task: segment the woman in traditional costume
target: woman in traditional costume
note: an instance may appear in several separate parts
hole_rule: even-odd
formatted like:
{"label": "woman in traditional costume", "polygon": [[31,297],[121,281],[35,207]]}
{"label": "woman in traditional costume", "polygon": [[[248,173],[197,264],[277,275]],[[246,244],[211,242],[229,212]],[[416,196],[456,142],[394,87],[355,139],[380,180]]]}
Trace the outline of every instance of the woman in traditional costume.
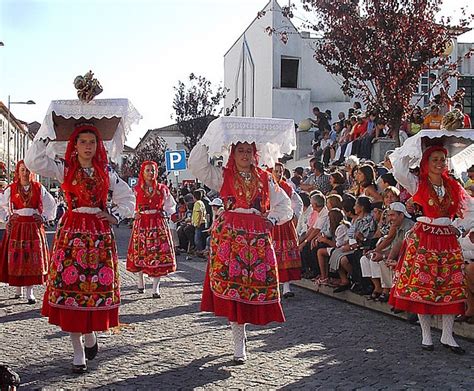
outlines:
{"label": "woman in traditional costume", "polygon": [[273,242],[276,257],[278,265],[278,270],[279,282],[283,284],[283,298],[295,297],[290,288],[290,281],[296,281],[301,279],[301,270],[302,266],[300,253],[298,245],[298,239],[295,226],[302,212],[303,203],[299,195],[294,191],[292,187],[282,179],[285,166],[281,163],[276,163],[273,169],[273,174],[275,179],[278,184],[285,192],[291,200],[291,205],[294,215],[292,219],[283,224],[275,225],[272,232]]}
{"label": "woman in traditional costume", "polygon": [[391,156],[395,178],[413,195],[413,200],[420,210],[422,215],[405,239],[403,254],[399,260],[395,284],[390,295],[390,304],[398,309],[418,314],[422,332],[422,348],[431,352],[434,348],[431,335],[431,315],[442,315],[442,329],[441,344],[455,353],[463,355],[464,351],[455,341],[452,334],[455,315],[463,314],[466,299],[463,269],[463,257],[452,222],[455,216],[462,216],[468,209],[472,209],[472,202],[457,181],[449,176],[447,168],[447,150],[441,146],[433,146],[424,151],[420,165],[420,173],[418,177],[409,172],[409,156],[398,156],[397,151]]}
{"label": "woman in traditional costume", "polygon": [[[60,326],[63,331],[69,332],[74,352],[73,373],[83,373],[87,370],[86,358],[90,360],[96,356],[98,348],[95,331],[105,331],[119,324],[120,289],[117,251],[111,224],[117,224],[120,219],[133,217],[134,195],[130,188],[108,165],[107,154],[98,129],[90,124],[77,126],[68,141],[64,161],[55,160],[47,156],[46,151],[47,141],[35,140],[26,155],[25,162],[28,167],[40,175],[57,179],[62,185],[68,208],[59,223],[53,247],[46,292],[43,301],[42,314],[48,317],[49,323]],[[110,191],[113,207],[107,209],[107,197]]]}
{"label": "woman in traditional costume", "polygon": [[137,185],[134,189],[136,197],[135,218],[129,244],[127,259],[127,270],[137,274],[138,278],[137,284],[139,293],[143,293],[145,288],[144,273],[153,278],[153,298],[160,298],[160,278],[176,271],[176,261],[171,233],[167,218],[176,212],[176,203],[167,186],[157,182],[158,166],[156,162],[150,161],[144,161],[141,166]]}
{"label": "woman in traditional costume", "polygon": [[42,285],[46,280],[49,261],[49,252],[44,227],[44,221],[54,220],[56,212],[56,204],[54,199],[41,183],[35,181],[33,176],[22,160],[17,163],[13,183],[5,190],[3,195],[0,199],[0,206],[3,210],[2,214],[8,222],[7,229],[0,248],[0,281],[7,283],[11,286],[17,287],[16,298],[23,297],[22,287],[26,287],[26,298],[29,304],[35,304],[36,300],[33,290],[34,285]]}
{"label": "woman in traditional costume", "polygon": [[[209,144],[214,143],[211,123],[203,138],[192,150],[189,157],[189,170],[209,188],[219,191],[225,210],[214,225],[211,233],[210,258],[204,283],[201,306],[202,311],[212,312],[216,315],[226,317],[230,321],[234,345],[234,362],[239,365],[246,361],[245,324],[264,325],[272,321],[281,322],[285,320],[280,302],[277,264],[271,236],[274,225],[285,223],[293,217],[290,200],[284,191],[275,184],[271,174],[259,168],[257,164],[257,145],[253,142],[231,142],[228,161],[224,169],[209,164],[209,154],[204,140],[208,140]],[[261,125],[258,119],[230,118],[214,120],[218,126],[213,129],[220,133],[219,124],[223,127],[221,135],[235,140],[241,137],[248,140],[240,130],[246,126],[254,129]],[[221,150],[221,145],[214,145],[217,150]]]}

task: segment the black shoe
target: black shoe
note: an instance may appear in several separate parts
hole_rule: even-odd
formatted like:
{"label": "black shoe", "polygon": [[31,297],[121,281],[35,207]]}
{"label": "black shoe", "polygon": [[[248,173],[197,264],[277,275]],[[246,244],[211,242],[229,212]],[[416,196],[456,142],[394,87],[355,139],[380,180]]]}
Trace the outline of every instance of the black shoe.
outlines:
{"label": "black shoe", "polygon": [[36,299],[28,299],[28,304],[32,305],[35,304],[36,304]]}
{"label": "black shoe", "polygon": [[283,294],[283,296],[285,299],[290,298],[295,296],[294,292],[290,292],[292,291],[288,292],[287,292]]}
{"label": "black shoe", "polygon": [[98,352],[98,347],[97,336],[95,345],[89,348],[88,347],[84,347],[85,356],[87,360],[93,360],[96,356]]}
{"label": "black shoe", "polygon": [[143,294],[144,292],[144,288],[138,288],[137,290],[139,294]]}
{"label": "black shoe", "polygon": [[333,290],[333,293],[340,293],[350,289],[351,285],[349,284],[345,284],[347,285],[342,285],[338,287]]}
{"label": "black shoe", "polygon": [[421,347],[422,345],[422,350],[429,351],[434,351],[434,346],[433,344],[429,345],[422,344]]}
{"label": "black shoe", "polygon": [[246,358],[244,357],[234,357],[233,359],[233,363],[236,365],[241,365],[245,364],[246,360]]}
{"label": "black shoe", "polygon": [[447,344],[441,343],[443,347],[450,349],[453,353],[460,355],[462,355],[466,353],[466,351],[462,348],[459,346],[451,346]]}
{"label": "black shoe", "polygon": [[161,295],[158,293],[153,293],[152,297],[155,299],[160,298],[161,298]]}
{"label": "black shoe", "polygon": [[87,372],[87,366],[86,364],[76,365],[73,364],[72,367],[72,372],[75,374],[83,374]]}

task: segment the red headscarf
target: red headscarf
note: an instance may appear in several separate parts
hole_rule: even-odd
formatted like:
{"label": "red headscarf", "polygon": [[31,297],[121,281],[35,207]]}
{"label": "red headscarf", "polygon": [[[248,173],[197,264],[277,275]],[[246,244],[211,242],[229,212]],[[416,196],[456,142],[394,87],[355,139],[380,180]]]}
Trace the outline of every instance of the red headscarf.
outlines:
{"label": "red headscarf", "polygon": [[[41,184],[34,180],[34,175],[30,170],[30,174],[28,179],[31,187],[32,193],[31,201],[35,203],[37,199],[38,204],[37,208],[40,214],[42,213],[42,205],[41,188]],[[19,171],[22,164],[28,169],[25,164],[23,160],[20,160],[16,165],[15,169],[13,182],[10,186],[10,200],[13,201],[13,195],[18,194],[19,190],[19,186],[21,185],[20,180],[20,175]],[[32,205],[23,205],[23,207],[32,207]]]}
{"label": "red headscarf", "polygon": [[[237,145],[233,143],[228,161],[223,173],[223,184],[220,192],[221,198],[232,197],[238,200],[234,184],[234,179],[239,175],[235,161],[235,150]],[[268,173],[257,167],[258,162],[258,158],[255,143],[252,143],[254,163],[250,166],[252,172],[262,185],[261,190],[261,211],[265,211],[269,209],[269,196]]]}
{"label": "red headscarf", "polygon": [[[430,201],[432,190],[432,185],[429,179],[429,158],[432,153],[439,151],[443,152],[447,158],[448,151],[443,147],[438,145],[430,147],[424,151],[420,164],[419,183],[418,189],[416,193],[413,197],[413,200],[417,203],[421,205],[426,209],[429,199]],[[449,217],[462,216],[462,211],[465,198],[465,194],[460,184],[450,176],[446,166],[441,175],[442,177],[444,186],[452,201],[447,210]]]}
{"label": "red headscarf", "polygon": [[137,187],[143,190],[145,187],[146,182],[144,176],[144,172],[145,168],[147,165],[151,165],[154,167],[155,171],[155,175],[151,182],[152,182],[152,186],[154,190],[156,189],[157,185],[158,169],[158,165],[156,162],[152,161],[145,161],[141,164]]}
{"label": "red headscarf", "polygon": [[[94,126],[90,125],[82,125],[75,128],[74,132],[71,135],[68,142],[65,157],[65,163],[66,169],[64,181],[61,187],[67,194],[74,191],[74,187],[73,183],[76,172],[80,169],[80,165],[75,147],[80,133],[91,133],[95,135],[97,142],[96,153],[92,159],[92,163],[95,170],[95,174],[101,179],[102,183],[99,190],[100,194],[100,199],[105,208],[107,197],[110,185],[107,164],[108,166],[108,160],[106,151],[98,129]],[[76,195],[80,200],[82,194],[79,191]]]}

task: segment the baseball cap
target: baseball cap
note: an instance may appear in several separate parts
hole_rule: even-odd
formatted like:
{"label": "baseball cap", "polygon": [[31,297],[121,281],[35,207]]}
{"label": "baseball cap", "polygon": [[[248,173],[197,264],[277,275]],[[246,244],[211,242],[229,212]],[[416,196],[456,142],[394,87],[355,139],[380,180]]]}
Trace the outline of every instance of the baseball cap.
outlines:
{"label": "baseball cap", "polygon": [[212,200],[209,204],[210,206],[214,206],[221,207],[223,206],[223,202],[220,198],[216,198]]}
{"label": "baseball cap", "polygon": [[406,217],[411,218],[411,215],[408,213],[404,204],[400,202],[394,202],[390,204],[389,209],[390,210],[399,212],[403,213]]}

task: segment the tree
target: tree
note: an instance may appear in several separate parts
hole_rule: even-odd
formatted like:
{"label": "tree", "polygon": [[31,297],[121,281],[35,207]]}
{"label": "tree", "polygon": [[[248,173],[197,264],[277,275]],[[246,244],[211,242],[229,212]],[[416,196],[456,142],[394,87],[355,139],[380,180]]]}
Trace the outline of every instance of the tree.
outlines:
{"label": "tree", "polygon": [[225,110],[221,104],[226,95],[230,90],[222,86],[218,86],[215,90],[212,86],[211,82],[202,76],[197,76],[192,73],[189,76],[189,86],[178,80],[178,85],[174,88],[175,92],[175,96],[173,100],[173,107],[175,114],[172,118],[176,121],[179,130],[184,136],[184,144],[189,151],[194,147],[198,140],[202,137],[210,122],[223,113],[228,116],[234,111],[238,104],[238,99],[233,103],[231,107]]}
{"label": "tree", "polygon": [[150,138],[146,143],[136,150],[134,154],[127,159],[122,166],[121,175],[126,181],[130,177],[138,177],[141,165],[145,161],[155,161],[159,167],[158,177],[161,177],[166,170],[164,162],[165,160],[165,151],[167,147],[165,140],[161,137],[157,137],[153,138]]}
{"label": "tree", "polygon": [[[409,108],[411,100],[418,87],[421,75],[429,69],[444,69],[441,81],[446,83],[449,78],[457,75],[457,63],[448,64],[448,57],[443,55],[455,32],[463,32],[472,19],[463,17],[454,27],[449,18],[436,19],[443,0],[302,0],[303,10],[316,17],[316,22],[303,21],[303,26],[317,32],[320,38],[316,42],[314,58],[326,68],[329,72],[342,78],[342,91],[350,97],[356,96],[362,99],[368,108],[376,111],[380,117],[386,119],[397,140],[402,118]],[[294,12],[295,6],[283,7],[283,15],[290,18],[295,17]],[[275,31],[270,28],[267,32],[280,34],[282,41],[288,40],[288,31]]]}

